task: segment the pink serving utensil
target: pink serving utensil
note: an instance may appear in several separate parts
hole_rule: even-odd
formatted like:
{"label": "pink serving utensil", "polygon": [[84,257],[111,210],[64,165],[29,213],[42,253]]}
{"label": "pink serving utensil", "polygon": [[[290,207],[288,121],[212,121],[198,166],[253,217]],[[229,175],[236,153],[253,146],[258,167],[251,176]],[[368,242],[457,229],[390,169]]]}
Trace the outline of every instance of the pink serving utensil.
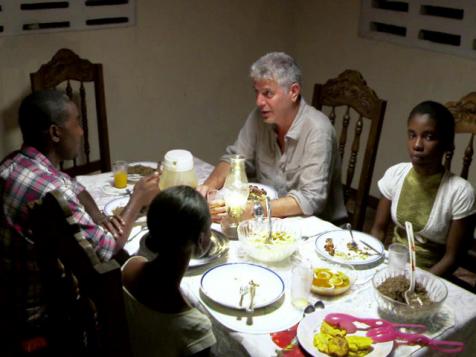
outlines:
{"label": "pink serving utensil", "polygon": [[376,343],[391,341],[395,341],[400,344],[417,345],[427,346],[434,350],[446,353],[458,353],[464,351],[464,343],[457,341],[449,341],[433,339],[423,335],[419,334],[403,333],[390,326],[383,326],[370,329],[367,331],[366,335],[372,339]]}
{"label": "pink serving utensil", "polygon": [[[359,330],[368,330],[373,328],[384,327],[388,327],[394,329],[402,328],[406,328],[414,330],[419,333],[426,331],[426,326],[421,324],[403,324],[393,323],[386,320],[373,318],[361,318],[353,316],[348,314],[340,313],[331,313],[326,316],[324,320],[328,323],[339,328],[345,329],[349,333],[353,333]],[[355,325],[356,321],[358,323],[367,325],[367,327],[363,327]]]}

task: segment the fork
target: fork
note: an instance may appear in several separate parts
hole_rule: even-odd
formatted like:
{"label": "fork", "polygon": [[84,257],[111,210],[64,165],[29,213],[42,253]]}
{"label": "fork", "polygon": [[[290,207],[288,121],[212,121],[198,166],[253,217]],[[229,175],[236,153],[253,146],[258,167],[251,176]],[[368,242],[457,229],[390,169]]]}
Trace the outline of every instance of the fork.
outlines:
{"label": "fork", "polygon": [[134,239],[138,236],[143,232],[147,230],[148,230],[148,229],[147,225],[143,225],[139,231],[133,235],[128,238],[127,241],[128,242],[132,241]]}
{"label": "fork", "polygon": [[244,296],[248,293],[249,289],[248,285],[242,285],[244,286],[240,286],[240,294],[239,307],[241,307],[243,306],[243,302]]}

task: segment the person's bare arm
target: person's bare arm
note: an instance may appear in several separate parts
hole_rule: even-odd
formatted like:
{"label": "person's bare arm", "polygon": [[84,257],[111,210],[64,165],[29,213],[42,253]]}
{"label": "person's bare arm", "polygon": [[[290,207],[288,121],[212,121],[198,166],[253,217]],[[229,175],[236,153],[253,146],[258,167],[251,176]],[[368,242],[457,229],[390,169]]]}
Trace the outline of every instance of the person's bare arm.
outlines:
{"label": "person's bare arm", "polygon": [[126,243],[133,225],[143,208],[148,206],[150,203],[160,191],[158,186],[159,180],[159,176],[156,172],[155,174],[143,178],[134,186],[134,190],[129,201],[126,206],[122,211],[120,215],[124,223],[122,232],[116,239],[119,251]]}
{"label": "person's bare arm", "polygon": [[293,197],[289,196],[286,196],[281,198],[271,201],[272,216],[277,217],[287,217],[291,216],[302,215],[303,213],[301,208]]}
{"label": "person's bare arm", "polygon": [[371,229],[371,235],[377,238],[382,242],[385,240],[385,236],[388,225],[391,218],[390,212],[391,206],[391,201],[384,197],[382,197],[379,201],[373,225]]}
{"label": "person's bare arm", "polygon": [[96,203],[90,194],[87,190],[84,190],[77,195],[79,202],[83,205],[85,210],[91,217],[96,224],[100,224],[107,218],[99,209]]}
{"label": "person's bare arm", "polygon": [[207,193],[211,189],[220,189],[223,187],[225,180],[230,168],[230,164],[225,161],[220,161],[215,167],[213,171],[203,184],[197,187],[197,191],[201,193],[205,198]]}
{"label": "person's bare arm", "polygon": [[440,276],[451,273],[455,269],[458,256],[465,247],[465,239],[469,239],[472,237],[472,233],[474,229],[474,223],[476,216],[473,215],[459,220],[453,220],[450,226],[447,243],[446,244],[446,250],[444,255],[440,261],[430,268],[430,272],[436,275]]}

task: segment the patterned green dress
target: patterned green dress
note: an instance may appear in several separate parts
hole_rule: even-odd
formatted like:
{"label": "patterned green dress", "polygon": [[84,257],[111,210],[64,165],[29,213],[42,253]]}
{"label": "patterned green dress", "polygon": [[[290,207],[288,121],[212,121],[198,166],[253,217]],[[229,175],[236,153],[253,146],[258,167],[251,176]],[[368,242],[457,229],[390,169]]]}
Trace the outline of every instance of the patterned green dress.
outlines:
{"label": "patterned green dress", "polygon": [[[404,180],[397,207],[397,221],[404,227],[406,221],[412,222],[415,234],[416,254],[417,266],[425,269],[429,269],[441,259],[445,253],[446,245],[433,242],[427,238],[418,233],[423,230],[427,223],[444,173],[444,170],[438,173],[430,176],[419,175],[412,167]],[[404,229],[395,226],[393,241],[407,245],[407,238]]]}

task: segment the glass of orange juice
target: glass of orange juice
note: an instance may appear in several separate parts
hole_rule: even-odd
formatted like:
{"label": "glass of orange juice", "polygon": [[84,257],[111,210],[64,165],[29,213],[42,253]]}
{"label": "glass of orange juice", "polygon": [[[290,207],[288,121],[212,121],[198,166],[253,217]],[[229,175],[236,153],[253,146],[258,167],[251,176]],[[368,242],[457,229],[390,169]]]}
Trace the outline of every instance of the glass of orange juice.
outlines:
{"label": "glass of orange juice", "polygon": [[127,171],[128,169],[128,163],[125,161],[117,161],[113,163],[114,185],[114,187],[121,189],[127,187],[127,183],[128,175]]}

